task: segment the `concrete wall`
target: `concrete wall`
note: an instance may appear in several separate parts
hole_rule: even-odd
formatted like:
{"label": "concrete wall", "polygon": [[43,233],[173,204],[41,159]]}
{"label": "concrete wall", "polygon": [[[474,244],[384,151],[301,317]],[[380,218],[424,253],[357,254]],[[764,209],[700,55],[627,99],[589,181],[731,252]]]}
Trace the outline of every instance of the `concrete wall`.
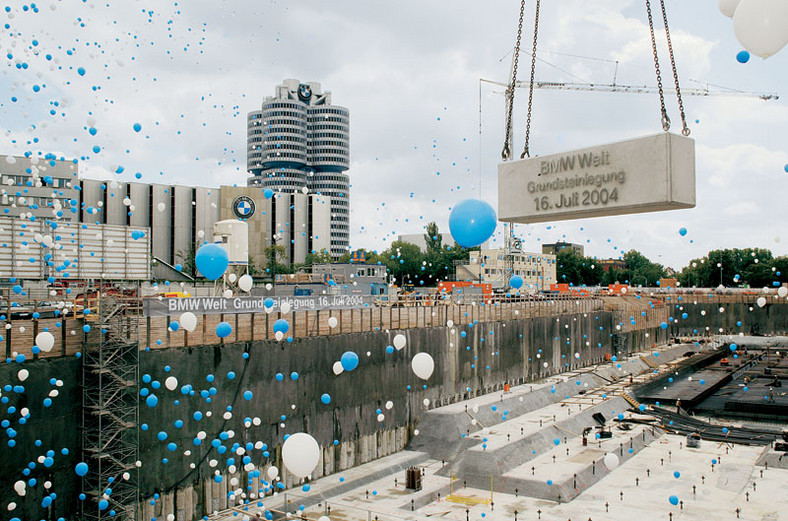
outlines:
{"label": "concrete wall", "polygon": [[[788,306],[776,303],[772,295],[767,298],[768,303],[762,308],[756,304],[757,296],[751,297],[751,301],[719,304],[704,302],[700,296],[694,297],[684,297],[682,302],[676,302],[672,311],[672,315],[677,322],[669,328],[673,333],[686,335],[707,333],[711,335],[720,334],[785,334],[788,330]],[[683,318],[683,313],[687,313],[687,319]]]}
{"label": "concrete wall", "polygon": [[[284,433],[304,430],[315,436],[322,448],[322,459],[313,477],[331,474],[404,449],[425,406],[422,400],[429,399],[431,408],[502,388],[503,381],[516,384],[601,360],[610,349],[613,318],[609,312],[596,313],[548,317],[451,328],[444,327],[404,330],[409,343],[402,351],[386,354],[385,350],[397,332],[379,332],[295,340],[291,343],[257,342],[184,350],[176,349],[147,352],[142,360],[142,372],[161,382],[171,375],[178,378],[178,390],[172,392],[161,389],[153,391],[160,399],[155,410],[142,406],[141,421],[150,426],[141,436],[143,498],[158,492],[178,509],[187,494],[195,508],[185,514],[201,516],[226,506],[229,479],[236,476],[242,484],[249,478],[242,472],[231,475],[226,471],[228,454],[233,451],[233,445],[262,440],[269,444],[267,458],[260,449],[251,451],[252,462],[264,469],[271,463],[281,468],[278,453]],[[425,390],[409,368],[414,353],[429,351],[437,366]],[[362,361],[353,372],[334,376],[331,367],[347,349],[356,352]],[[235,436],[222,443],[229,450],[222,456],[210,444],[221,432],[232,432]],[[193,446],[193,438],[199,430],[208,434],[200,446]],[[196,396],[182,396],[180,386],[192,384]],[[200,397],[200,391],[216,388],[211,403]],[[639,347],[643,337],[634,337],[625,343],[632,348]],[[319,398],[324,392],[332,396],[331,405],[323,405]],[[220,484],[213,481],[212,475],[217,468],[225,478]],[[169,434],[166,442],[159,441],[156,434],[163,429]],[[291,486],[295,481],[282,469],[283,482]],[[222,418],[228,404],[232,406],[232,419]],[[172,453],[165,446],[172,441],[180,448]],[[203,419],[195,421],[192,415],[195,410],[203,412]],[[249,402],[242,397],[248,389],[255,396]],[[144,508],[165,514],[176,510],[158,511],[154,504]],[[377,421],[377,408],[385,414],[384,422]],[[172,426],[179,418],[185,423],[180,430]],[[384,408],[388,399],[395,403],[391,411]],[[207,464],[213,458],[220,462],[214,469]],[[289,376],[294,370],[300,375],[295,382]],[[212,384],[205,381],[208,374],[216,376]],[[244,418],[253,420],[249,428],[244,426]],[[284,376],[282,383],[276,380],[277,372]],[[656,330],[649,339],[659,341]],[[165,373],[164,366],[171,366],[171,373]],[[232,370],[236,378],[226,377]]]}
{"label": "concrete wall", "polygon": [[[24,520],[42,519],[44,515],[41,500],[53,490],[57,496],[46,519],[72,518],[77,506],[77,497],[81,490],[81,482],[74,472],[75,465],[80,461],[81,394],[80,360],[73,357],[24,362],[24,364],[10,363],[0,365],[0,381],[4,385],[23,386],[23,392],[3,391],[1,395],[9,401],[3,406],[0,419],[10,421],[10,427],[17,433],[12,437],[8,436],[8,431],[4,428],[0,458],[0,487],[4,498],[2,519],[18,518]],[[25,496],[21,497],[14,493],[14,483],[19,480],[27,481],[32,478],[37,480],[36,486],[27,486]],[[50,450],[54,451],[54,464],[48,468],[37,461],[40,456],[45,455]],[[58,390],[58,396],[52,398],[53,404],[48,408],[42,403],[52,390]],[[21,369],[27,369],[30,376],[21,383],[17,374]],[[21,412],[25,407],[30,411],[25,423],[20,422]],[[12,511],[5,510],[9,502],[15,502],[18,506]],[[51,378],[62,381],[62,386],[50,385]],[[27,476],[22,473],[30,465],[35,465]],[[46,481],[53,483],[49,491],[43,487]],[[14,407],[17,412],[10,412],[9,407]],[[8,444],[11,439],[14,446]]]}
{"label": "concrete wall", "polygon": [[[213,510],[226,507],[230,476],[227,467],[228,452],[220,456],[210,445],[222,432],[233,433],[224,446],[261,440],[269,444],[267,457],[257,448],[250,455],[259,469],[279,462],[278,450],[285,432],[309,431],[322,445],[322,459],[314,476],[329,474],[399,451],[411,440],[414,426],[425,409],[422,399],[430,399],[430,408],[462,400],[469,396],[501,389],[503,383],[536,379],[569,367],[596,362],[612,349],[614,320],[610,313],[602,312],[484,324],[419,329],[402,332],[409,338],[407,348],[389,355],[384,352],[397,331],[299,339],[291,343],[262,342],[141,352],[141,372],[163,385],[152,392],[160,398],[156,409],[141,405],[141,420],[148,428],[140,432],[142,499],[161,494],[156,504],[144,503],[146,515],[166,519],[166,513],[176,513],[176,519],[199,518]],[[50,517],[68,517],[76,511],[80,484],[72,469],[80,459],[81,365],[77,358],[61,358],[2,365],[0,378],[3,384],[18,385],[17,372],[23,367],[30,370],[24,393],[2,392],[12,406],[30,408],[28,423],[18,424],[19,413],[2,413],[13,425],[17,449],[5,448],[0,453],[0,487],[10,492],[25,466],[50,450],[56,451],[55,464],[45,471],[39,463],[31,476],[51,480],[58,495]],[[719,319],[719,305],[701,304],[707,315],[689,311],[685,327],[716,325],[726,320],[780,331],[788,329],[788,305],[772,305],[750,312],[745,305],[729,305]],[[614,340],[625,352],[664,342],[670,331],[657,328],[616,335]],[[425,390],[409,369],[410,358],[418,351],[431,352],[437,367]],[[20,505],[9,517],[41,519],[42,488],[29,488],[27,497],[14,499]],[[346,349],[357,352],[362,361],[355,371],[335,377],[330,369]],[[42,402],[50,390],[49,379],[53,377],[64,381],[52,407],[44,409]],[[179,379],[177,391],[166,391],[163,383],[168,375]],[[190,383],[196,395],[181,395],[180,388]],[[202,430],[207,436],[198,448],[192,440]],[[199,391],[216,388],[209,403]],[[332,397],[331,405],[323,405],[319,397],[326,392]],[[225,478],[220,484],[211,479],[216,468]],[[157,440],[159,430],[169,433],[167,442]],[[191,414],[198,409],[205,415],[198,423]],[[223,419],[228,403],[233,406],[232,417]],[[386,419],[378,423],[376,409],[382,408]],[[245,428],[243,419],[260,419],[249,428]],[[253,391],[254,398],[248,401],[242,396],[245,390]],[[173,441],[179,449],[171,453],[165,446]],[[247,476],[238,471],[235,475],[245,485]],[[294,382],[288,375],[297,370],[300,377]],[[178,418],[185,422],[180,430],[173,425]],[[391,411],[384,408],[388,399],[395,403]],[[285,374],[283,382],[276,382],[276,373]],[[292,485],[293,479],[283,472],[284,481]],[[205,379],[210,373],[216,377],[211,384]],[[237,374],[233,380],[226,376],[231,370]],[[61,448],[69,449],[69,456],[61,455]],[[218,460],[215,469],[208,462]]]}

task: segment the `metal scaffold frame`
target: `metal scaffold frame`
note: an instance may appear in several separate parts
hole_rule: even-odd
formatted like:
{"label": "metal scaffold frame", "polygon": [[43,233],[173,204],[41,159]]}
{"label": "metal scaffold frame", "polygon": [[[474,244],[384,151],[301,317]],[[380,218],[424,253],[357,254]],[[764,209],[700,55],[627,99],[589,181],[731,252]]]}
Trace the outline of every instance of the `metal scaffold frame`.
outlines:
{"label": "metal scaffold frame", "polygon": [[90,469],[82,481],[82,489],[86,497],[81,506],[82,521],[122,520],[135,521],[139,502],[139,474],[137,463],[139,456],[139,347],[138,340],[139,308],[130,305],[121,298],[104,294],[99,299],[98,311],[94,320],[86,320],[92,327],[86,335],[82,357],[83,397],[82,422],[82,457]]}

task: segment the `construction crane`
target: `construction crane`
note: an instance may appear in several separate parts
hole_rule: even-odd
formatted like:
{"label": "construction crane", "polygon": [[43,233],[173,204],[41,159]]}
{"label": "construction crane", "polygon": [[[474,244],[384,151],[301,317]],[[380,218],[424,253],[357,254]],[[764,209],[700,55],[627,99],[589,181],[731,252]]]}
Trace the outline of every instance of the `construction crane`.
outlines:
{"label": "construction crane", "polygon": [[[539,89],[601,92],[616,93],[645,94],[657,93],[657,87],[630,85],[593,83],[534,81],[534,88]],[[711,97],[726,96],[759,98],[765,101],[779,100],[778,93],[764,93],[729,90],[712,90],[707,87],[699,89],[682,89],[683,94],[694,96]],[[508,83],[480,78],[480,82],[504,87],[508,87]],[[531,83],[527,81],[517,81],[514,88],[528,88]],[[675,89],[664,89],[665,93],[676,93]]]}

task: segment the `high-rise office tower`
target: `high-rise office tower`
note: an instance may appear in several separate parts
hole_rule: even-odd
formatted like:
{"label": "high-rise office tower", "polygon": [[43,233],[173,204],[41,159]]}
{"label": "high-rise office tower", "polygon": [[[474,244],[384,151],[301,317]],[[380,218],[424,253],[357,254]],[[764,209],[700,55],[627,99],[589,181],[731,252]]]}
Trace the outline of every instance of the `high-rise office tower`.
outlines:
{"label": "high-rise office tower", "polygon": [[248,186],[259,186],[286,193],[299,192],[311,192],[330,197],[331,211],[331,256],[338,257],[348,250],[349,242],[349,177],[346,172],[349,168],[349,109],[331,104],[331,92],[322,92],[319,82],[304,83],[289,78],[276,88],[276,95],[265,99],[260,110],[248,113],[247,171],[253,176],[248,180]]}

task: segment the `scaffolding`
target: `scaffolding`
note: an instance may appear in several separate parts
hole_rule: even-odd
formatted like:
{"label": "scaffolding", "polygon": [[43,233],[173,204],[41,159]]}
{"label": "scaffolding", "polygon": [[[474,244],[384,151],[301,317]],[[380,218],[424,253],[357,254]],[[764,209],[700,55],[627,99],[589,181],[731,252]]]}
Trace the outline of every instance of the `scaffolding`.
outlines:
{"label": "scaffolding", "polygon": [[139,306],[120,296],[109,295],[104,291],[99,300],[98,312],[94,315],[86,315],[86,321],[92,328],[86,335],[82,357],[83,397],[82,420],[82,457],[90,469],[82,481],[82,489],[86,497],[81,506],[81,521],[123,520],[132,521],[136,519],[139,500],[139,474],[137,464],[139,457],[139,349],[138,342]]}

